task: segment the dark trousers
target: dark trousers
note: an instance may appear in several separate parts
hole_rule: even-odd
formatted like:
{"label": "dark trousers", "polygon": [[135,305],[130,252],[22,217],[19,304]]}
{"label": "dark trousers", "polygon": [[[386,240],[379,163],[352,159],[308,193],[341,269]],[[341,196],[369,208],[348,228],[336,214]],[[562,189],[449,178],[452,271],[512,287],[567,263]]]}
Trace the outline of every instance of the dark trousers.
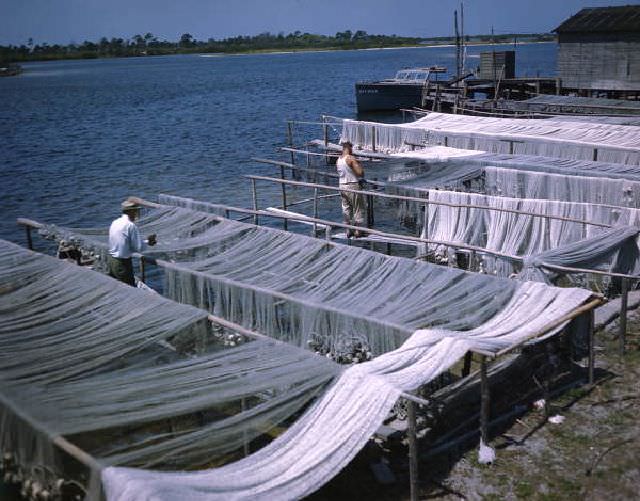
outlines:
{"label": "dark trousers", "polygon": [[108,260],[109,275],[114,278],[131,286],[135,286],[135,282],[133,270],[132,258],[115,258],[109,255]]}

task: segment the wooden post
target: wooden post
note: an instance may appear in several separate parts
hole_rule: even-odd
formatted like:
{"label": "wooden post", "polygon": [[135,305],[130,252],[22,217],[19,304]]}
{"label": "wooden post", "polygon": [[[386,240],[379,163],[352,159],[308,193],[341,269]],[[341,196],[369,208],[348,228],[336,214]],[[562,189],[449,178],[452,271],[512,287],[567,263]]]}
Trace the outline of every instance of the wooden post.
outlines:
{"label": "wooden post", "polygon": [[332,228],[330,225],[326,225],[325,228],[325,239],[329,242],[331,242],[332,238]]}
{"label": "wooden post", "polygon": [[229,209],[225,209],[224,212],[224,217],[227,219],[229,219],[230,215],[230,213]]}
{"label": "wooden post", "polygon": [[[247,440],[246,430],[243,430],[243,447],[244,457],[246,457],[250,454],[249,447]],[[245,412],[246,408],[245,398],[241,398],[241,412]]]}
{"label": "wooden post", "polygon": [[27,225],[25,225],[26,235],[27,242],[27,246],[29,250],[33,250],[33,245],[31,231],[31,227]]}
{"label": "wooden post", "polygon": [[[282,206],[284,210],[288,210],[287,209],[286,183],[281,183],[282,195]],[[285,180],[285,173],[284,166],[280,164],[280,169],[281,179]],[[288,230],[288,219],[284,217],[283,222],[283,227],[285,231]]]}
{"label": "wooden post", "polygon": [[323,130],[323,139],[325,148],[325,152],[328,146],[329,142],[329,137],[328,126],[325,122],[326,118],[323,114],[322,118],[323,126],[322,124]]}
{"label": "wooden post", "polygon": [[[253,208],[256,212],[258,209],[258,201],[257,196],[256,183],[255,179],[251,178],[252,184],[252,192],[253,204]],[[259,220],[257,214],[254,214],[254,225],[258,225]]]}
{"label": "wooden post", "polygon": [[144,284],[146,281],[145,258],[144,256],[140,256],[139,260],[140,272],[141,276],[141,280]]}
{"label": "wooden post", "polygon": [[475,269],[476,256],[476,252],[475,250],[471,250],[469,254],[469,258],[468,271],[474,271]]}
{"label": "wooden post", "polygon": [[622,278],[621,283],[622,290],[621,293],[621,302],[619,322],[619,346],[620,356],[624,356],[625,352],[625,347],[627,324],[628,293],[628,278]]}
{"label": "wooden post", "polygon": [[588,363],[588,382],[590,385],[594,383],[595,357],[595,345],[594,347],[595,339],[594,330],[595,326],[594,311],[592,308],[587,314],[589,319],[588,324],[588,342],[589,346]]}
{"label": "wooden post", "polygon": [[373,195],[368,195],[366,196],[366,200],[367,208],[366,206],[367,216],[367,227],[369,228],[373,228],[374,222],[374,212],[373,214],[374,199]]}
{"label": "wooden post", "polygon": [[391,255],[391,243],[389,242],[388,241],[385,245],[385,251],[386,255]]}
{"label": "wooden post", "polygon": [[488,444],[489,439],[488,426],[490,418],[490,395],[487,372],[487,367],[486,356],[482,354],[481,359],[480,375],[481,377],[481,407],[480,424],[481,438],[484,444]]}
{"label": "wooden post", "polygon": [[372,125],[372,129],[371,133],[372,139],[372,151],[375,152],[376,152],[376,132],[375,125]]}
{"label": "wooden post", "polygon": [[[294,148],[293,135],[293,124],[290,120],[287,123],[287,136],[289,147],[293,149]],[[295,155],[293,151],[290,151],[290,154],[291,164],[295,164]]]}
{"label": "wooden post", "polygon": [[597,161],[598,159],[598,149],[596,148],[594,148],[593,153],[593,161]]}
{"label": "wooden post", "polygon": [[[313,211],[313,215],[314,219],[318,219],[318,188],[314,188],[314,194]],[[313,227],[313,237],[317,237],[317,224],[314,220]]]}
{"label": "wooden post", "polygon": [[470,373],[472,358],[472,352],[468,351],[465,355],[464,358],[464,362],[462,372],[462,377],[467,377]]}
{"label": "wooden post", "polygon": [[416,405],[413,401],[405,399],[407,406],[407,418],[408,430],[407,428],[409,447],[409,455],[410,491],[410,497],[411,501],[417,501],[419,498],[418,462],[418,455],[416,415]]}
{"label": "wooden post", "polygon": [[550,220],[547,216],[547,218],[545,218],[545,237],[547,248],[547,249],[551,249],[552,248],[551,239],[551,235]]}

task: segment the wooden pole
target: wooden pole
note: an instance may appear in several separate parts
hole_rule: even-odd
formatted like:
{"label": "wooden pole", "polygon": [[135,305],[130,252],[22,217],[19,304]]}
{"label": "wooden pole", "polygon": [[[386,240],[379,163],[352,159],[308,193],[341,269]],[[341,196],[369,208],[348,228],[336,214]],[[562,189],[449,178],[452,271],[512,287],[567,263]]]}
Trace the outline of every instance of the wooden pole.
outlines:
{"label": "wooden pole", "polygon": [[598,149],[596,148],[594,148],[593,153],[593,161],[597,161],[598,159]]}
{"label": "wooden pole", "polygon": [[376,150],[376,130],[375,125],[372,125],[371,135],[372,137],[372,150],[375,154]]}
{"label": "wooden pole", "polygon": [[[243,449],[244,457],[246,457],[250,454],[249,445],[247,439],[246,429],[244,430],[243,431]],[[246,403],[244,398],[242,398],[241,401],[241,412],[245,412],[246,408]]]}
{"label": "wooden pole", "polygon": [[146,258],[142,254],[139,259],[139,263],[141,276],[141,280],[144,284],[146,281],[145,259]]}
{"label": "wooden pole", "polygon": [[464,362],[462,370],[462,377],[466,377],[470,374],[472,358],[472,351],[471,353],[470,351],[465,354],[464,358]]}
{"label": "wooden pole", "polygon": [[[287,210],[287,205],[286,184],[284,183],[281,184],[282,188],[282,206],[284,210]],[[280,169],[281,179],[285,180],[285,173],[284,166],[280,164]],[[288,230],[288,219],[283,219],[283,227],[285,231]],[[292,154],[293,156],[293,151]]]}
{"label": "wooden pole", "polygon": [[410,400],[406,400],[407,408],[408,435],[409,449],[410,497],[411,501],[417,501],[419,498],[418,462],[417,426],[416,421],[416,403]]}
{"label": "wooden pole", "polygon": [[[258,201],[257,197],[256,180],[252,178],[252,189],[253,207],[254,211],[258,211]],[[255,212],[253,219],[254,219],[254,224],[257,226],[259,221],[257,212],[256,214]]]}
{"label": "wooden pole", "polygon": [[331,242],[332,238],[332,228],[330,225],[326,225],[325,228],[325,239],[329,242]]}
{"label": "wooden pole", "polygon": [[594,347],[595,339],[595,320],[594,311],[590,310],[587,314],[589,319],[588,324],[588,342],[589,346],[588,363],[588,382],[590,385],[594,383],[595,357],[595,345]]}
{"label": "wooden pole", "polygon": [[[313,215],[314,219],[318,220],[318,188],[314,188],[313,210]],[[313,237],[317,237],[317,222],[313,222]]]}
{"label": "wooden pole", "polygon": [[488,426],[490,418],[490,396],[487,372],[487,365],[486,358],[483,354],[481,358],[480,374],[481,378],[481,405],[480,426],[481,438],[484,444],[488,444],[489,439]]}
{"label": "wooden pole", "polygon": [[[287,124],[287,138],[290,149],[294,147],[293,136],[293,125],[292,121],[288,121]],[[295,164],[295,156],[293,151],[290,152],[291,164]]]}
{"label": "wooden pole", "polygon": [[625,355],[625,347],[627,324],[628,293],[628,279],[624,278],[621,281],[622,292],[621,293],[621,305],[619,323],[619,349],[621,357]]}
{"label": "wooden pole", "polygon": [[25,225],[27,244],[27,246],[29,250],[33,250],[33,244],[31,232],[31,227],[26,225]]}

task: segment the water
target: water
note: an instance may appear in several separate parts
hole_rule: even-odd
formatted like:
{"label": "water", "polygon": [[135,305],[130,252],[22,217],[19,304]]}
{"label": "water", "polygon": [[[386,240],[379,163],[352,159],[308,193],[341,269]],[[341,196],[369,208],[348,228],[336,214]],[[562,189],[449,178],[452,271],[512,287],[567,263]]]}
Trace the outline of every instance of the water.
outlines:
{"label": "water", "polygon": [[[15,225],[15,218],[20,216],[68,225],[105,225],[117,214],[120,201],[128,195],[151,197],[162,191],[243,206],[250,206],[250,187],[243,174],[272,171],[246,161],[252,156],[273,155],[276,147],[284,144],[287,119],[317,121],[322,113],[354,118],[355,114],[354,81],[389,77],[402,67],[437,64],[454,68],[454,47],[201,57],[194,55],[123,59],[49,62],[24,64],[24,75],[0,80],[0,236],[23,244],[24,232]],[[556,44],[519,45],[517,62],[519,75],[553,74],[555,68]],[[470,67],[479,63],[479,47],[468,49]],[[322,137],[319,127],[315,137]]]}

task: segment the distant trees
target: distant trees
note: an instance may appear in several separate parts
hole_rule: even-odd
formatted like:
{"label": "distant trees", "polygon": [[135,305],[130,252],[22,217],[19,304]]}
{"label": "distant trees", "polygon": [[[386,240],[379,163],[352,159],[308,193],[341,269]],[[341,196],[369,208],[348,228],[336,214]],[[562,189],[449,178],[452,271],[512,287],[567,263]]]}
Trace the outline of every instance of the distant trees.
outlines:
{"label": "distant trees", "polygon": [[[198,41],[189,33],[181,34],[177,42],[160,40],[150,32],[132,35],[130,39],[101,37],[98,42],[86,41],[80,44],[59,45],[37,44],[30,38],[27,43],[19,46],[0,46],[0,61],[13,62],[33,60],[112,57],[131,57],[149,55],[197,52],[228,53],[275,50],[342,49],[353,49],[392,46],[402,46],[417,45],[421,43],[451,43],[451,37],[420,38],[391,35],[372,35],[363,30],[352,31],[348,29],[331,36],[302,32],[298,30],[288,34],[264,32],[253,36],[239,36],[218,40],[210,38],[206,41]],[[514,35],[505,35],[485,36],[480,35],[467,37],[468,42],[513,39]],[[519,41],[530,40],[553,39],[553,35],[517,35]]]}

